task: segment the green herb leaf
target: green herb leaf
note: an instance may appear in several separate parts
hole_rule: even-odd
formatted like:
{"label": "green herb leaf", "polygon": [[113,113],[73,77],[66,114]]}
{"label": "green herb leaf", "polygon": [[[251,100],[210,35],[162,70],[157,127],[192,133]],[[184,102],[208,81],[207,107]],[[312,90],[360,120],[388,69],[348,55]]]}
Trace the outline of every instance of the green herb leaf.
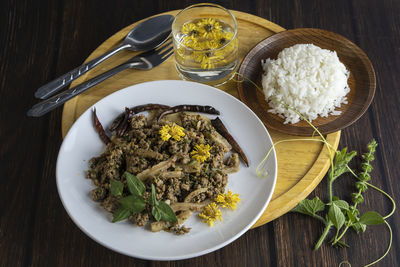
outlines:
{"label": "green herb leaf", "polygon": [[156,219],[158,221],[160,220],[170,222],[174,222],[174,223],[178,221],[176,216],[174,212],[170,206],[164,202],[160,201],[157,205],[153,207],[152,212],[153,215]]}
{"label": "green herb leaf", "polygon": [[153,206],[152,209],[152,213],[153,217],[157,220],[155,221],[159,221],[161,220],[161,216],[162,216],[159,209],[158,210],[157,206]]}
{"label": "green herb leaf", "polygon": [[337,205],[333,204],[332,204],[328,212],[328,216],[330,220],[333,224],[338,230],[342,227],[345,221],[345,217],[341,210]]}
{"label": "green herb leaf", "polygon": [[151,206],[155,206],[158,205],[158,202],[156,198],[156,194],[154,184],[152,184],[151,187],[151,193],[149,202]]}
{"label": "green herb leaf", "polygon": [[346,201],[342,200],[334,200],[332,203],[339,207],[342,210],[347,210],[345,211],[349,210],[349,205]]}
{"label": "green herb leaf", "polygon": [[359,222],[364,224],[367,225],[377,225],[385,222],[383,218],[379,213],[372,211],[368,211],[361,215]]}
{"label": "green herb leaf", "polygon": [[361,232],[365,232],[366,228],[366,225],[362,223],[358,222],[354,224],[353,223],[352,227],[354,231],[358,234]]}
{"label": "green herb leaf", "polygon": [[325,204],[317,197],[315,197],[315,198],[311,200],[307,199],[302,200],[296,207],[291,210],[293,212],[297,212],[308,215],[312,216],[316,214],[316,212],[323,211],[325,207]]}
{"label": "green herb leaf", "polygon": [[352,199],[353,203],[362,203],[364,200],[363,195],[362,197],[361,193],[352,193]]}
{"label": "green herb leaf", "polygon": [[127,209],[132,212],[137,213],[138,213],[144,210],[146,204],[142,197],[140,196],[135,195],[131,195],[129,196],[128,196],[117,201],[121,204],[121,206],[126,209]]}
{"label": "green herb leaf", "polygon": [[135,176],[129,173],[130,172],[125,172],[125,176],[127,181],[128,188],[131,194],[141,196],[145,192],[146,188],[145,184]]}
{"label": "green herb leaf", "polygon": [[122,206],[121,206],[114,212],[113,217],[112,223],[113,221],[113,223],[121,221],[126,219],[132,214],[130,210]]}
{"label": "green herb leaf", "polygon": [[347,167],[348,164],[357,153],[354,151],[347,153],[347,146],[340,151],[339,149],[336,153],[335,156],[334,167],[333,165],[334,170],[334,174],[332,180],[333,181],[334,180],[341,175],[349,171]]}
{"label": "green herb leaf", "polygon": [[353,213],[349,210],[347,210],[347,216],[350,222],[353,223],[357,222],[358,219],[357,219]]}
{"label": "green herb leaf", "polygon": [[112,179],[110,179],[110,186],[111,194],[116,197],[120,197],[122,195],[123,189],[124,186],[122,182]]}

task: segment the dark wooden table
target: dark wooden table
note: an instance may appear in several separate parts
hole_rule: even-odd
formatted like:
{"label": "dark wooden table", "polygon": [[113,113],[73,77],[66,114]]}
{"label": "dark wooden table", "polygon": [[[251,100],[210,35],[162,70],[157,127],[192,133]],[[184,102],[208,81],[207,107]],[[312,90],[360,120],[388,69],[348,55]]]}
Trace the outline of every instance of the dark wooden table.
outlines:
{"label": "dark wooden table", "polygon": [[[172,262],[153,262],[127,257],[102,247],[80,231],[65,212],[56,190],[55,169],[57,155],[61,142],[61,108],[41,118],[28,118],[25,111],[38,101],[32,96],[39,86],[80,64],[100,43],[122,28],[136,21],[158,13],[186,7],[195,1],[148,0],[144,1],[95,1],[91,0],[49,1],[5,0],[0,3],[0,141],[0,266],[241,266],[337,266],[344,260],[348,260],[354,266],[362,266],[380,257],[384,252],[389,241],[389,232],[383,225],[371,227],[362,235],[348,234],[345,240],[351,247],[346,249],[335,249],[325,243],[317,252],[311,248],[324,227],[319,222],[298,214],[287,214],[270,223],[249,231],[231,244],[210,254],[187,260]],[[400,148],[400,87],[400,0],[337,0],[333,1],[301,0],[250,1],[219,1],[223,6],[263,17],[286,28],[311,27],[326,29],[343,35],[357,44],[365,51],[374,65],[377,81],[377,91],[371,106],[359,121],[342,131],[340,146],[361,152],[373,137],[379,144],[375,160],[372,182],[396,198],[400,198],[399,168]],[[398,212],[388,220],[393,229],[393,245],[389,254],[377,266],[400,266],[400,235],[399,231],[400,217]],[[365,194],[365,202],[359,207],[363,211],[374,209],[385,215],[391,210],[390,201],[372,189]],[[337,195],[347,198],[355,190],[352,178],[347,177],[337,182],[334,188],[341,188]],[[324,180],[310,196],[326,197],[327,184]]]}

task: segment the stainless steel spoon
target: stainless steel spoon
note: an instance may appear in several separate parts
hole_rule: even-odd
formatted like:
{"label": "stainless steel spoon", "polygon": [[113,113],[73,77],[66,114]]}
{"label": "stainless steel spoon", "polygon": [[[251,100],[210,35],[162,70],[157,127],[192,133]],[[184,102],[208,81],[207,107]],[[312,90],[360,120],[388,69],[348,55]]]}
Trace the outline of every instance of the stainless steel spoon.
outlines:
{"label": "stainless steel spoon", "polygon": [[42,99],[45,99],[51,96],[85,73],[113,55],[121,51],[126,49],[134,51],[145,51],[153,49],[162,44],[169,36],[171,31],[171,27],[174,17],[171,15],[161,15],[147,20],[133,28],[119,45],[101,56],[92,60],[84,65],[78,67],[41,87],[35,92],[35,97]]}

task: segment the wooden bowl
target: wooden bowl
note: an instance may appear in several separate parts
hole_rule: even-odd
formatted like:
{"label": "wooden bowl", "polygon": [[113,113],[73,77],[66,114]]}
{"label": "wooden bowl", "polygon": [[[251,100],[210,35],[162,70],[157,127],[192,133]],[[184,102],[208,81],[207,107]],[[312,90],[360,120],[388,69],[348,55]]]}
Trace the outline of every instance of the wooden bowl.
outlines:
{"label": "wooden bowl", "polygon": [[326,134],[340,130],[350,125],[362,116],[369,106],[374,96],[376,84],[375,73],[372,64],[364,52],[356,45],[342,36],[325,30],[308,28],[301,28],[281,32],[273,35],[258,43],[247,55],[241,64],[239,71],[240,77],[245,76],[244,81],[237,84],[238,93],[241,100],[255,112],[267,127],[285,133],[295,135],[308,136],[312,135],[314,131],[305,121],[301,121],[295,124],[283,124],[284,119],[267,111],[269,106],[265,99],[264,94],[259,91],[248,79],[254,82],[262,89],[261,80],[262,73],[261,60],[267,58],[276,59],[279,52],[285,48],[290,47],[296,44],[313,44],[322,48],[336,51],[340,60],[350,72],[350,76],[348,80],[350,91],[347,95],[348,104],[344,104],[334,110],[340,110],[341,114],[337,116],[331,115],[327,117],[319,117],[311,122],[317,127],[321,133]]}

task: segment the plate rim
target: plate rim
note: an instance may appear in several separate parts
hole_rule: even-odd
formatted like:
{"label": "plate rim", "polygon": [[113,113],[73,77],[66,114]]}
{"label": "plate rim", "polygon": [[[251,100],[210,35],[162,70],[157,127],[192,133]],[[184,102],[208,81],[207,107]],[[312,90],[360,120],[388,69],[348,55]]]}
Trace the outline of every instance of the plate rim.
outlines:
{"label": "plate rim", "polygon": [[[374,98],[376,90],[376,74],[372,63],[363,49],[362,49],[356,44],[347,38],[340,34],[323,29],[317,28],[296,28],[282,31],[274,34],[262,40],[250,49],[239,66],[238,73],[243,76],[243,74],[246,69],[247,65],[255,54],[265,46],[285,37],[280,37],[289,33],[310,33],[312,32],[320,34],[328,34],[336,37],[352,46],[353,51],[355,49],[358,54],[360,59],[366,67],[368,84],[368,93],[366,101],[364,102],[361,110],[351,119],[344,123],[331,128],[328,130],[321,130],[318,128],[329,123],[322,124],[317,127],[324,135],[339,131],[353,124],[363,116],[371,104]],[[297,127],[303,131],[297,131],[299,132],[287,129],[287,125],[294,127],[295,124],[283,124],[279,127],[272,125],[267,121],[265,121],[260,118],[266,127],[282,133],[298,136],[311,136],[314,131],[310,128],[308,131],[308,127]],[[248,101],[244,96],[243,84],[240,81],[236,86],[240,100],[247,105]],[[259,81],[252,81],[257,83]]]}
{"label": "plate rim", "polygon": [[117,249],[106,243],[86,230],[79,222],[77,218],[73,217],[71,212],[68,208],[66,201],[62,196],[60,182],[60,155],[67,140],[75,127],[77,127],[78,122],[96,105],[110,97],[117,94],[122,94],[131,88],[139,85],[169,82],[175,82],[193,84],[208,87],[216,92],[232,99],[249,111],[260,124],[272,144],[274,144],[270,134],[265,126],[258,116],[246,105],[238,99],[224,91],[218,89],[210,86],[190,81],[174,80],[158,80],[156,81],[151,81],[137,84],[126,87],[114,92],[111,94],[106,96],[95,103],[83,112],[70,128],[61,145],[58,153],[56,165],[56,178],[57,192],[65,210],[69,217],[80,230],[97,243],[115,252],[131,257],[147,260],[169,261],[172,260],[180,260],[192,258],[204,255],[217,250],[233,242],[249,230],[257,221],[260,218],[270,202],[276,185],[278,169],[276,152],[274,146],[273,149],[272,154],[274,170],[274,174],[271,189],[267,197],[262,209],[258,211],[256,216],[252,218],[251,222],[246,225],[246,226],[233,236],[213,247],[181,256],[161,257],[154,256],[150,257],[145,257]]}

